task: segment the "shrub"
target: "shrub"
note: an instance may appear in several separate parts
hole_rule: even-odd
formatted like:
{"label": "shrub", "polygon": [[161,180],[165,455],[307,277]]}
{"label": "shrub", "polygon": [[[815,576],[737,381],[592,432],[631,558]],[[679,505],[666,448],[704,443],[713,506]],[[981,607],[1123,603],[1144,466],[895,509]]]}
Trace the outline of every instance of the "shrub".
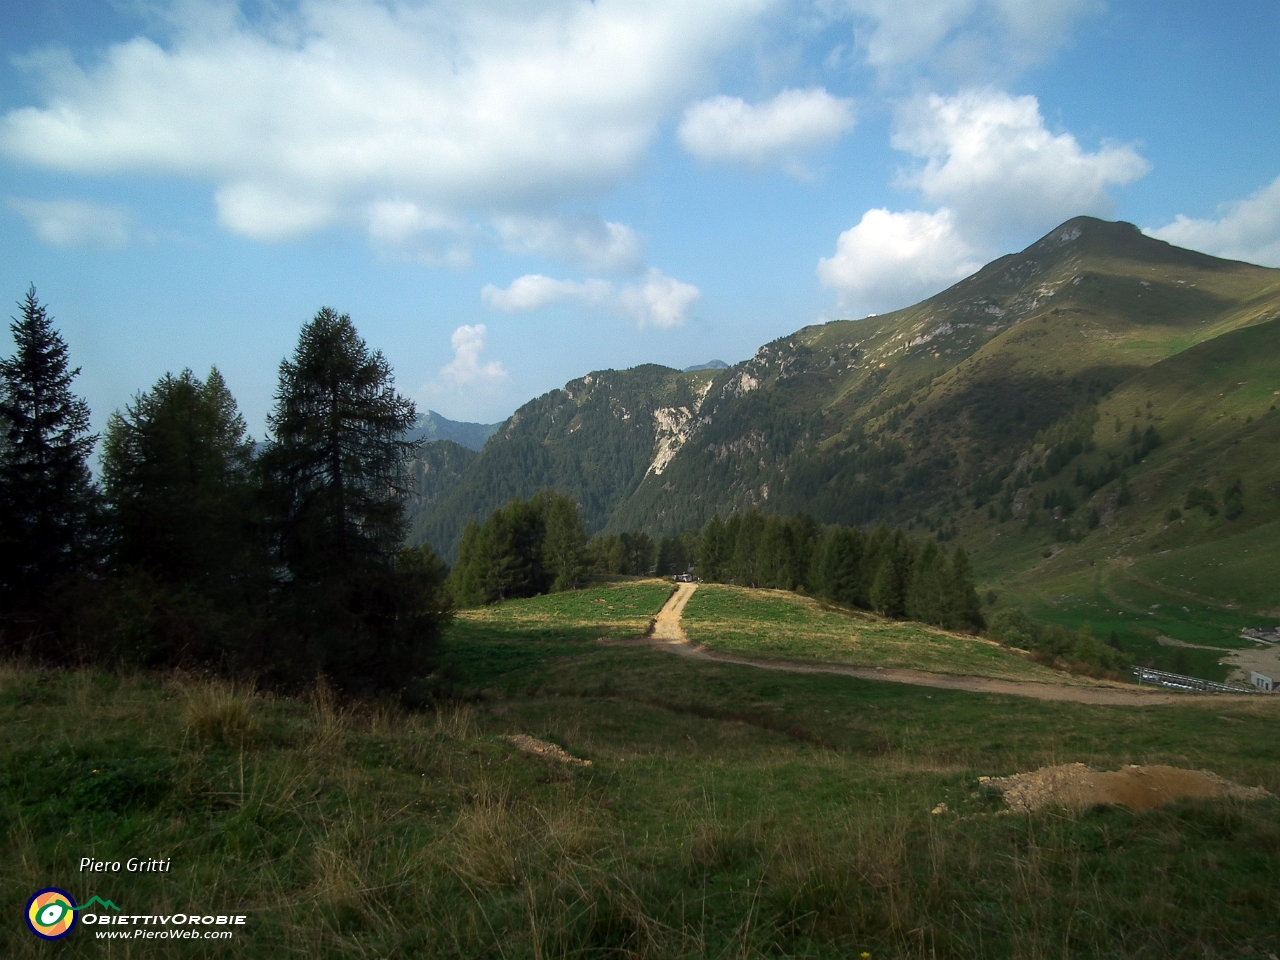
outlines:
{"label": "shrub", "polygon": [[1055,665],[1064,662],[1106,672],[1117,673],[1131,666],[1130,658],[1114,647],[1103,643],[1086,630],[1073,631],[1061,626],[1036,622],[1020,610],[1006,609],[993,614],[989,621],[989,635],[1002,643],[1032,652],[1040,659]]}
{"label": "shrub", "polygon": [[1188,492],[1183,508],[1188,510],[1199,508],[1208,516],[1216,516],[1218,511],[1216,498],[1213,493],[1204,487],[1192,487]]}

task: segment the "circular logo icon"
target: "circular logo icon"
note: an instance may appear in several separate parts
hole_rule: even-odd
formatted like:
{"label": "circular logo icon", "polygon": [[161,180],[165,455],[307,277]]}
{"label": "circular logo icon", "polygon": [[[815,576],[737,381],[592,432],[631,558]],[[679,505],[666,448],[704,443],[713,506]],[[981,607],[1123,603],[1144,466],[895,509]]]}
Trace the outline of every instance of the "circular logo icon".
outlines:
{"label": "circular logo icon", "polygon": [[36,936],[46,940],[60,939],[70,933],[76,923],[75,900],[64,891],[54,888],[45,888],[34,894],[28,902],[26,916],[29,927]]}

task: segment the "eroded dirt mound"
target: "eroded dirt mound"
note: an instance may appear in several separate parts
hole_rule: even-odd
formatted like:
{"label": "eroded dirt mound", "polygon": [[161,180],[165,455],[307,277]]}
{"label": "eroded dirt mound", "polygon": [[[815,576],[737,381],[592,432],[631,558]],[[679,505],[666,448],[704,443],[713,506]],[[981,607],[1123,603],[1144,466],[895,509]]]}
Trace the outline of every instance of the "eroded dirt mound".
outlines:
{"label": "eroded dirt mound", "polygon": [[1043,768],[1002,778],[981,777],[979,783],[1001,792],[1011,811],[1028,812],[1047,807],[1059,807],[1076,810],[1098,805],[1122,805],[1139,812],[1182,798],[1233,797],[1243,799],[1260,799],[1271,795],[1265,789],[1240,785],[1207,771],[1194,771],[1161,765],[1149,766],[1130,765],[1113,772],[1096,771],[1080,763]]}
{"label": "eroded dirt mound", "polygon": [[541,756],[567,764],[579,766],[591,766],[591,761],[578,758],[571,755],[556,744],[541,740],[528,735],[509,735],[502,738],[523,752]]}

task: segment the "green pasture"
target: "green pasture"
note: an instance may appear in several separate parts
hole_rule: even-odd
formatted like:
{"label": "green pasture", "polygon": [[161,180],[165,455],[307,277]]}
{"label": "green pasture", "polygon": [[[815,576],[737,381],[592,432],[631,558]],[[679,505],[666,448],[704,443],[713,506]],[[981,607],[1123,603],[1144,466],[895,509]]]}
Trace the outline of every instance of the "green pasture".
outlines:
{"label": "green pasture", "polygon": [[764,659],[839,663],[857,666],[907,668],[953,674],[1060,682],[1062,676],[1019,652],[976,638],[946,632],[919,624],[890,621],[868,614],[832,607],[787,591],[756,590],[717,584],[701,584],[684,609],[683,622],[690,640],[717,652]]}
{"label": "green pasture", "polygon": [[[1115,808],[1009,816],[977,778],[1078,761],[1103,769],[1154,762],[1206,770],[1280,794],[1280,703],[1266,698],[1138,708],[1099,707],[927,689],[828,675],[791,675],[681,657],[650,646],[599,643],[641,633],[671,588],[652,580],[504,604],[458,617],[440,650],[439,699],[419,711],[388,703],[342,703],[322,686],[290,698],[196,677],[49,671],[12,663],[0,669],[0,893],[13,921],[0,927],[0,954],[6,957],[695,958],[1002,957],[1263,957],[1280,949],[1280,801],[1182,801],[1142,815]],[[18,920],[27,897],[45,885],[111,900],[129,914],[200,910],[244,913],[250,920],[231,941],[99,942],[85,924],[56,945],[37,942]],[[698,590],[719,623],[761,615],[771,625],[791,622],[776,596]],[[81,875],[79,858],[118,859],[135,855],[172,857],[171,873]],[[591,764],[578,766],[520,753],[504,736],[536,736]]]}

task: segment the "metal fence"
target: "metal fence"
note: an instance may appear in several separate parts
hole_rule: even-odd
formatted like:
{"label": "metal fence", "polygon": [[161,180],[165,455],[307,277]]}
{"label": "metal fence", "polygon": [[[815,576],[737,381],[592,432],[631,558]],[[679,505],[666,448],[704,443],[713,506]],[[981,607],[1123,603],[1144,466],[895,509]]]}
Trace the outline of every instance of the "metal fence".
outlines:
{"label": "metal fence", "polygon": [[1221,683],[1144,667],[1134,668],[1134,673],[1139,685],[1147,683],[1173,689],[1198,692],[1243,693],[1253,694],[1263,692],[1254,687],[1235,683]]}

